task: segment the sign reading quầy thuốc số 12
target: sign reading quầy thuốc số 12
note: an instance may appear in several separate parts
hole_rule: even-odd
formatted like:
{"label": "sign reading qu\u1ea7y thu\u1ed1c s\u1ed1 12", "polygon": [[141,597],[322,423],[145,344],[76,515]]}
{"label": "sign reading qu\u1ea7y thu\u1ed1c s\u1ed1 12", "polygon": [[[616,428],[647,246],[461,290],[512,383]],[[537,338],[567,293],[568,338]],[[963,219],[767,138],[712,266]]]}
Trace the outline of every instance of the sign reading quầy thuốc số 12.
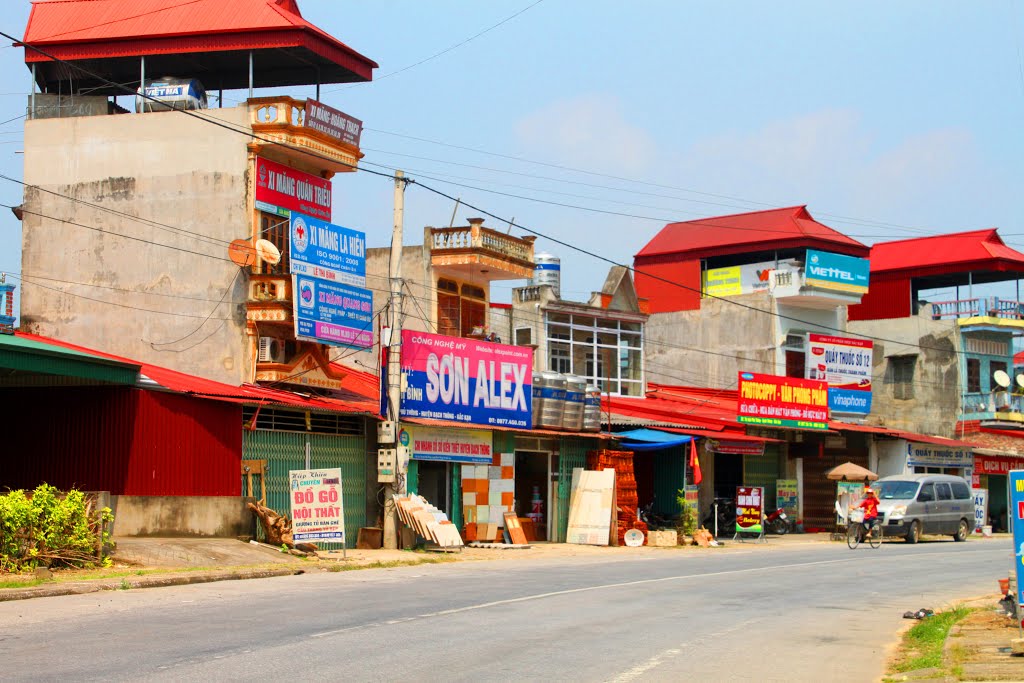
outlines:
{"label": "sign reading qu\u1ea7y thu\u1ed1c s\u1ed1 12", "polygon": [[293,538],[295,542],[323,540],[345,542],[341,468],[330,468],[328,469],[297,470],[289,471],[289,491],[290,495]]}
{"label": "sign reading qu\u1ea7y thu\u1ed1c s\u1ed1 12", "polygon": [[369,348],[373,346],[373,298],[370,290],[331,282],[311,277],[293,275],[293,308],[296,338],[330,345],[354,348]]}
{"label": "sign reading qu\u1ea7y thu\u1ed1c s\u1ed1 12", "polygon": [[257,156],[256,163],[255,205],[257,209],[288,218],[291,211],[295,211],[329,221],[332,215],[331,192],[332,186],[330,181]]}
{"label": "sign reading qu\u1ea7y thu\u1ed1c s\u1ed1 12", "polygon": [[736,532],[761,533],[762,529],[763,506],[764,502],[763,497],[764,491],[763,487],[749,487],[741,486],[736,488]]}
{"label": "sign reading qu\u1ea7y thu\u1ed1c s\u1ed1 12", "polygon": [[290,218],[290,251],[289,256],[290,272],[353,286],[366,287],[366,242],[364,233],[293,211]]}
{"label": "sign reading qu\u1ea7y thu\u1ed1c s\u1ed1 12", "polygon": [[871,375],[873,364],[873,344],[871,340],[856,339],[810,333],[808,337],[808,346],[806,356],[806,375],[807,379],[824,380],[828,383],[829,406],[832,413],[869,414],[871,409],[872,388]]}
{"label": "sign reading qu\u1ea7y thu\u1ed1c s\u1ed1 12", "polygon": [[402,417],[434,419],[457,422],[531,429],[533,350],[527,347],[512,346],[408,330],[402,330],[401,364],[403,380],[400,413]]}
{"label": "sign reading qu\u1ea7y thu\u1ed1c s\u1ed1 12", "polygon": [[739,371],[738,422],[766,426],[776,426],[812,429],[827,429],[829,417],[827,384],[823,381],[761,374]]}

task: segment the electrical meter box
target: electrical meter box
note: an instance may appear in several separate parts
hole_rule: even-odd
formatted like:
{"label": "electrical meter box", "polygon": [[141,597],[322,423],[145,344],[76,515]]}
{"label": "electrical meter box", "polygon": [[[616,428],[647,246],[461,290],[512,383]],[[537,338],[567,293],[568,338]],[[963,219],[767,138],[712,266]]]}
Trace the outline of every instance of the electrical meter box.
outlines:
{"label": "electrical meter box", "polygon": [[377,423],[377,439],[379,443],[394,443],[397,437],[396,430],[396,422],[392,421],[382,421]]}
{"label": "electrical meter box", "polygon": [[378,483],[391,483],[395,482],[397,453],[396,449],[378,449]]}

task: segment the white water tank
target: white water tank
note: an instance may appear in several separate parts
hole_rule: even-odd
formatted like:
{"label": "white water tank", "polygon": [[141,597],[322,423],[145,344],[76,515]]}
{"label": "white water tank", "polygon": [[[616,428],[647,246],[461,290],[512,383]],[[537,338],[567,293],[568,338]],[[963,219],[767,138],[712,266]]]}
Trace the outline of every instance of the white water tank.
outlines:
{"label": "white water tank", "polygon": [[533,284],[538,286],[545,285],[550,285],[556,297],[560,298],[560,258],[554,255],[544,252],[536,254],[534,258],[535,264]]}

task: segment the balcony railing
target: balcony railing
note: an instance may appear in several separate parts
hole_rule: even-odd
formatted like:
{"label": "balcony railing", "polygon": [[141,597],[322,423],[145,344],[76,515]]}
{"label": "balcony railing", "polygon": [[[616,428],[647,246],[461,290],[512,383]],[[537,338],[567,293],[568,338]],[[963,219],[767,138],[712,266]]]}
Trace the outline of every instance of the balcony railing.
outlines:
{"label": "balcony railing", "polygon": [[962,403],[964,415],[976,415],[981,413],[998,414],[1003,412],[1016,413],[1024,413],[1024,396],[1002,391],[997,392],[974,392],[964,394]]}
{"label": "balcony railing", "polygon": [[476,225],[467,227],[437,228],[432,229],[432,250],[445,250],[470,249],[485,251],[495,255],[533,264],[533,241],[518,238]]}
{"label": "balcony railing", "polygon": [[[257,140],[253,143],[258,146],[268,141],[284,143],[285,147],[274,148],[276,153],[292,156],[305,163],[309,163],[311,156],[302,150],[314,151],[319,159],[317,165],[334,172],[355,171],[362,154],[356,146],[347,143],[306,125],[305,100],[297,100],[284,95],[248,99],[248,105],[252,130],[265,140]],[[299,149],[289,151],[289,147]]]}
{"label": "balcony railing", "polygon": [[541,287],[536,285],[524,287],[514,289],[514,293],[519,303],[532,302],[540,301],[541,297]]}
{"label": "balcony railing", "polygon": [[936,320],[955,318],[975,317],[984,316],[1019,320],[1024,319],[1024,304],[1016,300],[1004,299],[997,297],[981,297],[976,298],[930,303],[932,318]]}

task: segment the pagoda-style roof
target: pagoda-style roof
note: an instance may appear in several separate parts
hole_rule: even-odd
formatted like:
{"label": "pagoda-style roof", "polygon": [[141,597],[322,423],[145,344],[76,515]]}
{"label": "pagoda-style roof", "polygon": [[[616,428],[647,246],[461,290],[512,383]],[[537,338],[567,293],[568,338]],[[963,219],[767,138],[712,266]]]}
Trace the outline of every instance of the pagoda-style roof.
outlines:
{"label": "pagoda-style roof", "polygon": [[730,215],[668,224],[636,254],[637,258],[670,256],[688,260],[719,256],[791,249],[811,248],[858,257],[868,257],[868,247],[813,219],[805,205]]}
{"label": "pagoda-style roof", "polygon": [[71,82],[76,92],[100,95],[116,95],[124,92],[81,72],[73,64],[117,83],[139,83],[141,57],[145,57],[146,77],[191,77],[200,79],[208,90],[248,88],[249,84],[249,57],[252,52],[255,88],[368,81],[377,64],[304,19],[294,0],[57,0],[35,0],[23,38],[26,65],[35,65],[37,85],[50,92],[67,91]]}
{"label": "pagoda-style roof", "polygon": [[920,277],[950,275],[974,271],[976,275],[1006,273],[1011,275],[994,276],[996,281],[1016,278],[1020,273],[1024,273],[1024,255],[1004,243],[995,228],[876,243],[871,247],[870,266],[872,278],[878,275]]}

